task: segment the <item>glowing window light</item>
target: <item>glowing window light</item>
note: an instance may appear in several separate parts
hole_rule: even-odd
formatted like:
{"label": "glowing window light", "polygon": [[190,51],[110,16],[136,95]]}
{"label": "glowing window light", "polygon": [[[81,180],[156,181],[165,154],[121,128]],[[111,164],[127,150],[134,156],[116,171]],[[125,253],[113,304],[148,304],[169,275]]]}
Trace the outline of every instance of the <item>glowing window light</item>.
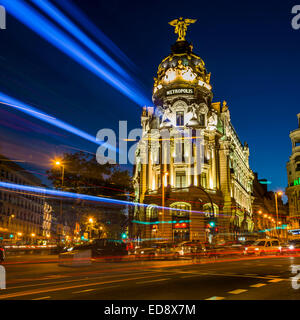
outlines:
{"label": "glowing window light", "polygon": [[182,78],[187,81],[191,81],[195,80],[196,76],[189,68],[187,71],[183,71],[182,74]]}
{"label": "glowing window light", "polygon": [[155,184],[155,177],[153,177],[152,182],[152,190],[155,190],[156,185]]}
{"label": "glowing window light", "polygon": [[40,1],[42,0],[30,0],[34,3],[41,9],[50,16],[63,27],[67,29],[69,32],[86,46],[99,57],[102,59],[125,78],[128,79],[130,78],[128,74],[111,58],[100,48],[88,37],[75,25],[61,12],[50,3],[46,0]]}
{"label": "glowing window light", "polygon": [[176,72],[172,69],[168,69],[166,72],[164,79],[167,82],[171,82],[175,80],[176,78]]}
{"label": "glowing window light", "polygon": [[[39,119],[55,126],[59,128],[67,131],[83,138],[94,143],[101,145],[105,143],[102,141],[97,141],[95,137],[79,129],[45,113],[37,109],[30,106],[24,104],[16,99],[12,98],[1,92],[0,93],[0,104],[7,105]],[[114,147],[109,145],[106,143],[104,145],[111,149],[117,151]]]}
{"label": "glowing window light", "polygon": [[201,86],[203,86],[209,90],[211,90],[212,87],[208,84],[200,80],[199,79],[198,84]]}
{"label": "glowing window light", "polygon": [[151,105],[150,99],[148,99],[138,92],[137,88],[131,87],[123,80],[111,72],[89,54],[79,45],[63,32],[41,15],[35,10],[31,8],[21,0],[17,1],[3,0],[2,2],[7,10],[9,12],[16,18],[43,38],[76,61],[90,71],[105,81],[113,87],[141,106],[147,105]]}

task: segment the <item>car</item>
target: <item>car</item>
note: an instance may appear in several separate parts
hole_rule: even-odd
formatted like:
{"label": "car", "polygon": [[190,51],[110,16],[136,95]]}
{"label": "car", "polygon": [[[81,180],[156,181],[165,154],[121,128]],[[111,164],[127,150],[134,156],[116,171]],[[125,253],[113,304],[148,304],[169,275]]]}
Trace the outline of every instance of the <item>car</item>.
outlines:
{"label": "car", "polygon": [[0,263],[3,262],[4,262],[5,258],[5,250],[3,246],[0,246]]}
{"label": "car", "polygon": [[67,249],[67,251],[84,250],[92,249],[91,250],[91,257],[97,259],[102,258],[106,260],[110,260],[110,259],[114,260],[119,258],[120,259],[123,257],[128,255],[128,252],[126,248],[126,244],[122,241],[121,240],[109,239],[96,239],[89,243],[81,244]]}
{"label": "car", "polygon": [[250,246],[245,248],[244,253],[246,255],[258,255],[277,254],[281,254],[281,247],[280,243],[278,239],[258,239]]}
{"label": "car", "polygon": [[206,256],[207,248],[206,249],[207,244],[199,241],[186,241],[176,245],[176,250],[179,254],[180,257],[191,258],[197,258]]}
{"label": "car", "polygon": [[282,248],[281,253],[284,254],[299,254],[300,252],[300,240],[290,240],[289,242],[282,244]]}
{"label": "car", "polygon": [[180,255],[179,250],[179,248],[175,245],[171,243],[165,242],[156,242],[151,245],[144,247],[137,248],[135,251],[136,257],[136,259],[164,259],[162,260],[169,259],[178,259]]}
{"label": "car", "polygon": [[253,245],[256,240],[248,240],[243,243],[244,247],[248,247],[252,245]]}

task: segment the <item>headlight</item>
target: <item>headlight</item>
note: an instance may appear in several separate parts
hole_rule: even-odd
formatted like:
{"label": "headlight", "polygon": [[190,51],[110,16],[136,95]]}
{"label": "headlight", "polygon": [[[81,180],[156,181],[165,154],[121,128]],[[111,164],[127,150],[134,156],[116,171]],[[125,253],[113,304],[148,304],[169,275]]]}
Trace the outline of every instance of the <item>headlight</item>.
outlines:
{"label": "headlight", "polygon": [[247,246],[245,249],[246,250],[248,250]]}
{"label": "headlight", "polygon": [[144,251],[141,251],[141,254],[144,254]]}
{"label": "headlight", "polygon": [[293,250],[294,248],[293,244],[292,246],[291,244],[289,247],[290,250]]}
{"label": "headlight", "polygon": [[260,250],[258,249],[260,248],[255,248],[256,251]]}

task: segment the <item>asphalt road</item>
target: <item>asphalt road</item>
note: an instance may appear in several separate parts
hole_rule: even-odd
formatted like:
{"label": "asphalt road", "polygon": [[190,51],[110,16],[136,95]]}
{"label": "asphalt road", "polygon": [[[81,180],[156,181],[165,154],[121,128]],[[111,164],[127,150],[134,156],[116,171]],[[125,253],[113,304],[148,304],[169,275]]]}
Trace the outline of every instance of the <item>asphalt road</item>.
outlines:
{"label": "asphalt road", "polygon": [[291,277],[296,276],[292,272],[292,265],[300,265],[300,256],[290,257],[279,256],[275,257],[244,258],[221,260],[210,260],[194,261],[190,260],[168,261],[152,261],[118,262],[111,263],[103,262],[93,262],[92,265],[77,267],[58,266],[57,256],[16,256],[8,258],[5,264],[7,278],[5,290],[0,290],[0,299],[50,300],[54,299],[122,300],[148,299],[153,300],[167,299],[218,300],[283,300],[300,300],[300,289],[293,289]]}

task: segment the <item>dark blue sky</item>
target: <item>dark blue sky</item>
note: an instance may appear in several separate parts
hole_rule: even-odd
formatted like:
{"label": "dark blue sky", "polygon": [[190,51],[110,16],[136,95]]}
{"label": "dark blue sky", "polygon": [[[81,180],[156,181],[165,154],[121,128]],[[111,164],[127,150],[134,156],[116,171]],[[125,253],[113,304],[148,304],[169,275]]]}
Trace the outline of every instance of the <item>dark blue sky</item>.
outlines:
{"label": "dark blue sky", "polygon": [[[170,51],[170,46],[176,39],[169,21],[180,16],[199,19],[189,29],[187,38],[194,44],[194,50],[204,59],[208,71],[212,73],[211,82],[213,86],[214,101],[226,100],[230,108],[232,121],[242,141],[247,141],[250,147],[251,167],[262,177],[272,181],[271,189],[285,188],[287,182],[285,166],[291,152],[289,132],[297,127],[296,114],[300,112],[300,32],[291,28],[291,9],[296,3],[288,1],[171,1],[118,1],[78,0],[73,2],[132,60],[136,67],[132,75],[143,84],[146,94],[151,97],[153,80],[159,63]],[[139,127],[141,108],[42,39],[8,14],[6,30],[0,30],[0,91],[37,107],[93,135],[101,128],[117,128],[119,120],[128,120],[129,129]],[[0,152],[27,161],[27,166],[40,173],[49,165],[49,159],[72,147],[96,152],[96,146],[81,139],[5,107],[0,106]]]}

